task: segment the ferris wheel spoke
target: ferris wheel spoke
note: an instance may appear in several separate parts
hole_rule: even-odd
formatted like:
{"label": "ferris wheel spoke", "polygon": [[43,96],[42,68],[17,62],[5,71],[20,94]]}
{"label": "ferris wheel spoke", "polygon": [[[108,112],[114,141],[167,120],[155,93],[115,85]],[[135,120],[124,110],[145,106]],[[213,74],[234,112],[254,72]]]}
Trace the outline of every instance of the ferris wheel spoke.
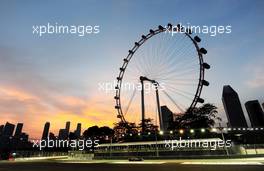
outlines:
{"label": "ferris wheel spoke", "polygon": [[158,61],[160,56],[159,57],[160,52],[163,47],[161,42],[164,42],[164,37],[163,36],[159,36],[155,42],[156,46],[156,48],[152,48],[153,56],[153,61],[152,59],[153,62]]}
{"label": "ferris wheel spoke", "polygon": [[[171,49],[174,51],[178,50],[175,48],[173,49],[172,46],[176,46],[174,45],[179,43],[174,43],[173,45],[173,43],[168,47],[167,47],[166,51],[164,51],[159,54],[160,58],[161,59],[157,62],[164,65],[167,65],[167,63],[171,62],[169,61],[176,60],[170,56],[172,55],[169,55],[169,50]],[[177,40],[176,42],[178,42]]]}
{"label": "ferris wheel spoke", "polygon": [[195,58],[192,53],[186,53],[185,56],[186,57],[176,63],[173,63],[174,68],[175,67],[178,66],[176,67],[181,66],[183,66],[189,63],[194,63],[195,62],[197,64],[199,63],[195,60],[194,60]]}
{"label": "ferris wheel spoke", "polygon": [[147,57],[151,55],[151,54],[150,50],[151,51],[150,47],[144,52],[144,56],[140,59],[142,59],[142,67],[145,67],[147,70],[148,72],[144,75],[150,75],[151,71],[151,61],[148,61]]}
{"label": "ferris wheel spoke", "polygon": [[[159,70],[164,70],[157,75],[166,75],[173,72],[174,74],[175,72],[176,71],[180,69],[178,68],[183,68],[185,69],[189,67],[196,66],[196,67],[200,66],[192,61],[194,61],[193,58],[190,58],[186,59],[180,62],[176,65],[174,65],[174,67],[168,70],[167,68],[162,68]],[[188,66],[189,65],[191,66]]]}
{"label": "ferris wheel spoke", "polygon": [[162,34],[160,39],[162,40],[158,41],[159,43],[159,47],[155,49],[158,50],[156,52],[156,56],[159,57],[159,61],[157,59],[158,62],[156,63],[159,63],[160,59],[161,61],[162,55],[163,54],[164,54],[166,50],[167,47],[165,43],[163,42],[168,42],[169,41],[169,37],[164,35],[165,34]]}
{"label": "ferris wheel spoke", "polygon": [[180,111],[180,112],[184,113],[184,109],[183,111],[182,107],[180,107],[180,105],[168,94],[165,90],[161,91],[167,96],[170,101],[171,99],[171,101]]}
{"label": "ferris wheel spoke", "polygon": [[158,78],[167,77],[165,78],[176,76],[181,74],[179,73],[187,73],[185,72],[189,73],[190,69],[191,71],[193,70],[197,71],[197,67],[196,64],[193,64],[188,67],[184,69],[186,70],[177,71],[180,69],[178,68],[173,69],[175,70],[171,70],[166,72],[162,72],[158,74],[155,75],[156,79],[158,76]]}
{"label": "ferris wheel spoke", "polygon": [[191,79],[195,80],[195,75],[197,79],[197,75],[199,75],[193,70],[189,70],[187,71],[182,73],[172,74],[174,73],[168,74],[165,76],[161,77],[157,77],[156,76],[157,80],[173,80],[171,81],[183,78],[188,78],[190,81]]}
{"label": "ferris wheel spoke", "polygon": [[162,86],[166,86],[173,85],[171,86],[182,85],[188,85],[186,84],[192,85],[196,85],[197,81],[198,80],[192,79],[188,80],[161,80],[160,82],[162,83],[159,83],[164,85]]}
{"label": "ferris wheel spoke", "polygon": [[179,95],[185,98],[186,99],[190,100],[191,101],[194,99],[180,92],[176,91],[170,91],[173,92],[175,94]]}
{"label": "ferris wheel spoke", "polygon": [[182,82],[178,82],[176,83],[175,84],[175,85],[180,86],[187,86],[185,87],[189,86],[187,87],[193,87],[198,85],[195,83],[188,83]]}
{"label": "ferris wheel spoke", "polygon": [[[160,65],[165,65],[165,66],[167,65],[167,61],[170,60],[168,55],[166,55],[170,52],[169,51],[174,44],[175,43],[171,43],[169,46],[165,44],[166,45],[161,46],[163,47],[163,50],[160,50],[158,54],[156,55],[160,58],[157,58],[160,60],[156,60],[156,63]],[[176,40],[178,40],[177,38]]]}
{"label": "ferris wheel spoke", "polygon": [[177,91],[190,96],[193,97],[195,96],[195,94],[182,90],[176,88],[172,86],[169,86],[170,89]]}
{"label": "ferris wheel spoke", "polygon": [[[176,42],[177,44],[180,42],[181,42],[186,38],[185,35],[183,36],[181,36],[179,40],[178,38],[177,37],[173,40],[178,40],[178,41],[173,42],[175,43],[172,43],[168,46],[166,47],[168,47],[165,52],[166,57],[167,55],[170,51],[170,49],[176,49],[175,46]],[[179,49],[183,47],[184,46],[186,46],[184,44],[180,44],[180,47],[179,45],[177,49]]]}
{"label": "ferris wheel spoke", "polygon": [[[156,54],[154,53],[155,49],[153,46],[154,45],[151,45],[149,50],[150,52],[150,57],[151,55],[154,59],[154,60],[150,60],[145,62],[150,64],[151,72],[149,75],[149,77],[152,77],[155,72],[155,70],[154,69],[156,64],[155,63],[155,62],[159,57],[154,55]],[[157,59],[155,60],[156,57]]]}
{"label": "ferris wheel spoke", "polygon": [[198,69],[192,68],[189,69],[184,71],[176,72],[172,73],[174,72],[167,73],[163,75],[167,75],[162,78],[165,79],[167,78],[167,79],[172,77],[176,77],[189,75],[194,73],[198,71],[196,70]]}
{"label": "ferris wheel spoke", "polygon": [[135,53],[139,54],[137,55],[140,57],[136,59],[138,60],[132,59],[136,62],[135,63],[134,67],[138,69],[142,74],[146,74],[150,71],[147,70],[149,70],[149,66],[144,64],[144,59],[146,55],[145,52],[139,51]]}
{"label": "ferris wheel spoke", "polygon": [[[165,62],[169,63],[173,62],[173,64],[176,60],[177,62],[177,58],[175,58],[175,55],[172,55],[177,51],[178,51],[182,48],[184,47],[181,47],[177,48],[172,48],[172,52],[170,54],[168,51],[162,55],[160,56],[163,56],[163,60],[159,62],[161,62],[167,64]],[[169,51],[169,48],[168,49]]]}
{"label": "ferris wheel spoke", "polygon": [[[177,56],[176,60],[177,60],[181,57],[180,54],[183,54],[190,51],[191,50],[192,50],[190,46],[190,44],[185,43],[187,44],[182,44],[177,48],[173,48],[170,53],[166,54],[167,55],[170,57],[175,56]],[[174,57],[173,59],[175,59]]]}
{"label": "ferris wheel spoke", "polygon": [[124,80],[123,79],[122,84],[125,83],[129,83],[134,84],[138,83],[139,80],[138,75],[134,75],[133,73],[127,73],[127,78],[129,78]]}
{"label": "ferris wheel spoke", "polygon": [[[130,70],[129,67],[127,70],[131,72],[132,73],[136,72],[140,73],[144,72],[145,69],[143,69],[138,65],[140,64],[135,64],[137,65],[133,65],[133,71],[131,66]],[[137,60],[136,62],[138,63]]]}
{"label": "ferris wheel spoke", "polygon": [[[170,54],[167,55],[171,58],[172,58],[172,61],[174,58],[174,61],[178,61],[179,59],[180,58],[185,55],[183,55],[183,54],[191,52],[191,50],[190,45],[186,44],[186,45],[181,47],[181,48],[172,50]],[[176,59],[175,57],[176,55]]]}
{"label": "ferris wheel spoke", "polygon": [[[188,97],[193,99],[194,96],[196,96],[192,93],[185,91],[181,90],[180,87],[176,89],[171,87],[167,87],[166,90],[170,91],[172,93],[181,93],[186,96],[188,96]],[[193,89],[189,89],[192,91],[193,91]]]}
{"label": "ferris wheel spoke", "polygon": [[192,45],[187,43],[186,42],[185,46],[181,47],[181,49],[178,49],[177,53],[174,53],[175,56],[181,57],[181,58],[185,56],[184,54],[191,52],[193,52],[191,53],[195,52],[191,47],[190,45]]}
{"label": "ferris wheel spoke", "polygon": [[136,94],[137,89],[135,89],[134,88],[133,93],[130,99],[129,100],[128,104],[125,110],[124,115],[126,115],[129,110],[131,104]]}
{"label": "ferris wheel spoke", "polygon": [[146,65],[144,65],[144,61],[142,61],[144,56],[142,57],[141,55],[141,58],[138,58],[140,59],[135,61],[136,63],[135,67],[143,74],[147,74],[149,72],[149,68],[148,64]]}
{"label": "ferris wheel spoke", "polygon": [[179,61],[175,61],[175,62],[170,64],[172,69],[171,70],[171,71],[176,70],[172,68],[178,68],[180,71],[180,69],[184,69],[188,68],[189,65],[192,65],[190,66],[195,65],[197,67],[199,67],[198,63],[193,59],[196,59],[192,56],[190,56],[190,57],[186,55],[186,58],[183,59]]}
{"label": "ferris wheel spoke", "polygon": [[161,81],[167,81],[172,82],[179,81],[177,82],[182,81],[187,82],[196,81],[198,80],[196,76],[195,78],[193,75],[188,76],[190,77],[184,76],[173,76],[161,77],[156,80]]}

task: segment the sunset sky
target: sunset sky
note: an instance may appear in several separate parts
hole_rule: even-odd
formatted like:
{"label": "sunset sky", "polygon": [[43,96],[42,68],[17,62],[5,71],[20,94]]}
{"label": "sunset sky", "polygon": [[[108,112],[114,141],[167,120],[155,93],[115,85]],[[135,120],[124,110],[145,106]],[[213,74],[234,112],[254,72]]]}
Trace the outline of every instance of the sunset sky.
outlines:
{"label": "sunset sky", "polygon": [[[211,65],[211,69],[206,74],[206,79],[212,84],[205,88],[202,94],[206,101],[218,105],[220,115],[226,120],[221,100],[223,85],[230,84],[239,94],[242,104],[249,100],[257,99],[264,103],[264,19],[264,2],[260,0],[253,2],[249,0],[187,1],[164,1],[160,0],[146,1],[138,0],[134,1],[118,0],[108,1],[102,0],[74,1],[50,0],[37,2],[28,0],[23,1],[15,0],[0,0],[0,7],[0,101],[0,113],[1,117],[0,124],[23,122],[25,132],[29,133],[31,138],[40,137],[45,121],[51,121],[51,131],[57,134],[59,128],[63,128],[66,121],[72,121],[71,130],[75,129],[78,122],[82,123],[83,128],[94,125],[104,125],[113,126],[113,122],[117,122],[114,106],[113,92],[107,93],[99,90],[98,83],[113,82],[117,75],[123,59],[132,45],[142,34],[147,33],[150,28],[155,28],[159,25],[165,25],[169,22],[176,24],[180,22],[184,24],[189,23],[193,25],[232,25],[232,33],[213,36],[206,34],[199,35],[202,39],[202,44],[208,51],[205,61]],[[81,37],[74,35],[45,35],[41,37],[32,34],[32,26],[56,23],[66,25],[100,25],[100,33]]]}

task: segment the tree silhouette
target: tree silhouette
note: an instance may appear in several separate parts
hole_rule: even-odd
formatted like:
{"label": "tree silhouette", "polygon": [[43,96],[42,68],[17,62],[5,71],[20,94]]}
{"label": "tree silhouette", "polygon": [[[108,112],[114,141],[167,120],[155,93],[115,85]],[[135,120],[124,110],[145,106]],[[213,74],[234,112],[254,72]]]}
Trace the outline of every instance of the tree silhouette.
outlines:
{"label": "tree silhouette", "polygon": [[217,107],[212,104],[207,103],[207,104],[202,105],[201,107],[197,107],[192,110],[187,110],[184,114],[180,115],[177,116],[173,125],[174,129],[185,128],[210,128],[214,126],[216,120],[220,120],[222,119],[217,116],[218,112],[217,111]]}
{"label": "tree silhouette", "polygon": [[93,126],[91,127],[90,127],[86,130],[84,131],[83,136],[87,139],[92,137],[92,138],[100,136],[100,131],[98,126]]}
{"label": "tree silhouette", "polygon": [[114,132],[113,129],[112,129],[107,126],[102,126],[104,127],[100,127],[99,130],[99,135],[102,136],[113,136]]}
{"label": "tree silhouette", "polygon": [[114,128],[113,128],[115,140],[117,141],[122,140],[125,138],[125,135],[130,134],[137,134],[138,132],[138,128],[136,124],[135,123],[127,122],[125,123],[121,121],[120,122],[114,123]]}
{"label": "tree silhouette", "polygon": [[[153,133],[157,132],[158,128],[158,126],[153,123],[153,119],[149,118],[148,118],[144,120],[145,128],[145,133],[149,133],[147,132]],[[139,126],[140,128],[142,125],[142,123],[140,123]]]}

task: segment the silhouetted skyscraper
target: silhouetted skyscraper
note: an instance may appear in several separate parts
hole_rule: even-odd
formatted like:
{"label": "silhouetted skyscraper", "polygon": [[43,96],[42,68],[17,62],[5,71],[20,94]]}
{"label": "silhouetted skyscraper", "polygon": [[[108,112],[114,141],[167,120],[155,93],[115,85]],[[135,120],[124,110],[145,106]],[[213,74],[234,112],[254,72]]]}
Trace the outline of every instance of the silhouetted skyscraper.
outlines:
{"label": "silhouetted skyscraper", "polygon": [[76,138],[80,138],[81,132],[81,123],[79,123],[78,122],[77,127],[74,133],[75,133]]}
{"label": "silhouetted skyscraper", "polygon": [[162,131],[167,131],[170,126],[172,125],[173,119],[173,114],[167,106],[161,106],[161,109],[162,119],[164,130]]}
{"label": "silhouetted skyscraper", "polygon": [[251,122],[251,126],[254,127],[264,127],[264,114],[260,104],[258,100],[251,100],[253,101],[249,101],[245,103],[245,106],[249,116]]}
{"label": "silhouetted skyscraper", "polygon": [[60,140],[64,140],[68,139],[68,137],[67,130],[65,129],[60,129],[59,132],[58,139]]}
{"label": "silhouetted skyscraper", "polygon": [[51,131],[49,134],[49,139],[54,140],[56,139],[56,137]]}
{"label": "silhouetted skyscraper", "polygon": [[20,140],[21,140],[25,142],[29,141],[28,140],[28,134],[27,134],[23,132],[20,134],[20,138],[19,136]]}
{"label": "silhouetted skyscraper", "polygon": [[23,124],[24,123],[18,123],[16,127],[15,135],[13,136],[17,137],[20,137],[22,132]]}
{"label": "silhouetted skyscraper", "polygon": [[229,126],[234,127],[247,127],[246,119],[245,118],[241,105],[238,94],[233,89],[230,85],[225,85],[223,88],[222,99],[223,105],[229,122]]}
{"label": "silhouetted skyscraper", "polygon": [[66,122],[66,127],[65,128],[67,137],[67,139],[69,134],[70,128],[70,122],[68,122],[70,121]]}
{"label": "silhouetted skyscraper", "polygon": [[12,136],[14,131],[15,125],[8,122],[7,122],[4,127],[3,134],[1,135],[5,136],[10,137]]}
{"label": "silhouetted skyscraper", "polygon": [[48,122],[46,122],[44,126],[42,137],[42,139],[47,139],[49,134],[50,123]]}
{"label": "silhouetted skyscraper", "polygon": [[0,135],[2,135],[4,129],[4,125],[0,125]]}

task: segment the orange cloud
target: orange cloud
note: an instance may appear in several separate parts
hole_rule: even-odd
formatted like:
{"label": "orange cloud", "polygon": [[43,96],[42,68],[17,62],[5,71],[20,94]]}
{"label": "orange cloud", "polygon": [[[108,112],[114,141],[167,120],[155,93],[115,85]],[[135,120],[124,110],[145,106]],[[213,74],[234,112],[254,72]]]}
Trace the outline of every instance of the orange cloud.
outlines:
{"label": "orange cloud", "polygon": [[26,92],[13,87],[0,87],[0,95],[5,98],[12,98],[23,101],[26,100],[32,100],[32,99],[36,100],[38,98],[34,96],[33,95]]}
{"label": "orange cloud", "polygon": [[[71,123],[71,129],[73,132],[76,128],[77,123],[82,123],[82,127],[83,131],[90,126],[95,125],[102,126],[106,125],[112,127],[113,123],[117,121],[113,104],[112,98],[109,98],[109,102],[105,97],[105,94],[100,94],[87,100],[82,98],[72,96],[62,95],[53,95],[51,98],[52,101],[47,101],[44,97],[40,97],[32,93],[26,92],[17,88],[11,87],[0,87],[0,98],[1,104],[7,103],[4,107],[0,107],[0,112],[2,116],[2,125],[7,121],[11,122],[15,124],[18,122],[23,122],[24,126],[23,131],[28,132],[31,138],[40,138],[42,134],[44,124],[48,121],[51,123],[51,127],[50,131],[56,134],[58,134],[59,129],[65,127],[65,122],[70,121]],[[75,109],[79,109],[76,113]]]}

